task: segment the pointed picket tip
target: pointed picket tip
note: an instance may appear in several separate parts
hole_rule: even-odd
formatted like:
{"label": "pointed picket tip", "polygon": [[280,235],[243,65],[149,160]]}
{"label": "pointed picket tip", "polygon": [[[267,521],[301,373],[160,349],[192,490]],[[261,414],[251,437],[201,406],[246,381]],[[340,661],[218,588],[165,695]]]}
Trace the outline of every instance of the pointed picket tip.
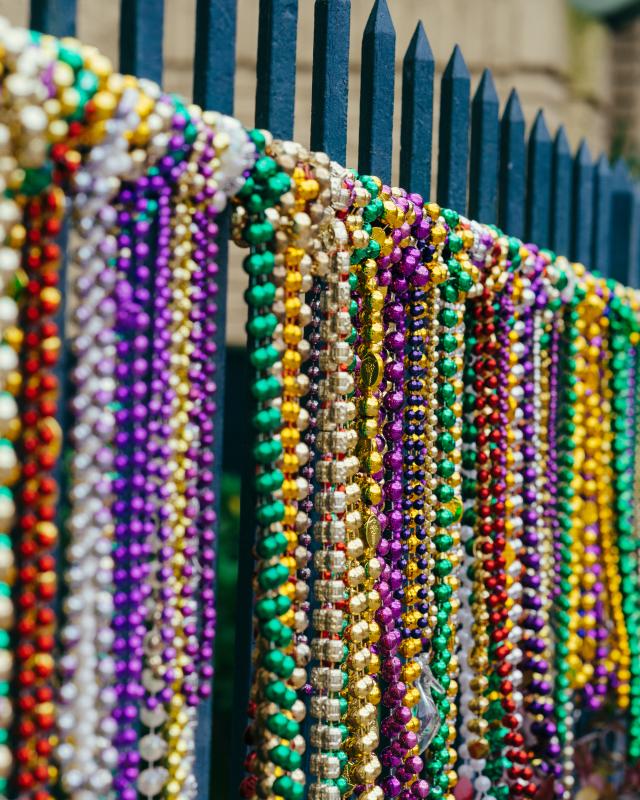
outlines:
{"label": "pointed picket tip", "polygon": [[596,161],[594,166],[597,174],[601,177],[607,177],[611,175],[611,170],[608,158],[605,153],[602,153]]}
{"label": "pointed picket tip", "polygon": [[473,100],[474,104],[489,105],[499,106],[499,100],[492,75],[491,71],[486,67],[483,72]]}
{"label": "pointed picket tip", "polygon": [[417,25],[406,52],[404,59],[404,63],[423,62],[433,62],[434,58],[432,50],[425,31],[421,21],[419,21]]}
{"label": "pointed picket tip", "polygon": [[589,148],[585,139],[583,138],[580,143],[577,151],[575,159],[577,164],[581,166],[592,166],[592,161],[591,154]]}
{"label": "pointed picket tip", "polygon": [[524,122],[524,115],[517,90],[513,88],[510,93],[503,114],[503,120],[504,120],[510,123],[514,122]]}
{"label": "pointed picket tip", "polygon": [[537,113],[535,120],[530,133],[530,141],[538,143],[544,143],[551,142],[551,138],[542,109],[540,109]]}
{"label": "pointed picket tip", "polygon": [[566,131],[562,124],[557,131],[554,143],[554,147],[556,155],[571,155],[571,150]]}
{"label": "pointed picket tip", "polygon": [[364,39],[382,34],[391,34],[395,36],[395,30],[390,12],[386,0],[376,0],[366,24],[363,35]]}
{"label": "pointed picket tip", "polygon": [[444,71],[442,79],[443,83],[456,79],[465,79],[470,80],[470,74],[459,46],[456,43],[451,56]]}
{"label": "pointed picket tip", "polygon": [[620,157],[615,163],[611,172],[612,177],[617,188],[626,188],[626,187],[630,181],[630,176],[628,168],[624,160]]}

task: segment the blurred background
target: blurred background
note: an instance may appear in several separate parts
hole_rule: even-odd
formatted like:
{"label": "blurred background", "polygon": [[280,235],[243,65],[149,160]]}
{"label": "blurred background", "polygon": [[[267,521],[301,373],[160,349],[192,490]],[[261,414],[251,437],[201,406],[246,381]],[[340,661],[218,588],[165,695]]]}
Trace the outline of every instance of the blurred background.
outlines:
{"label": "blurred background", "polygon": [[[640,0],[387,0],[397,34],[396,55],[395,142],[399,142],[401,62],[418,20],[422,20],[436,60],[434,149],[437,153],[437,122],[439,78],[455,43],[459,43],[472,75],[472,94],[485,66],[491,69],[503,104],[513,86],[518,89],[528,126],[532,123],[537,109],[543,106],[552,135],[562,121],[573,149],[584,136],[595,159],[602,151],[613,157],[623,155],[636,167],[640,165]],[[196,0],[165,0],[164,52],[165,56],[164,88],[191,97]],[[238,19],[235,115],[248,126],[253,125],[259,0],[238,0]],[[311,67],[313,44],[313,0],[299,0],[295,138],[308,144],[311,101]],[[78,0],[78,38],[97,46],[117,64],[119,3],[114,0]],[[371,0],[352,0],[349,115],[348,165],[356,165],[362,31],[372,6]],[[234,258],[230,275],[228,340],[232,345],[244,342],[243,274]],[[28,0],[0,0],[0,12],[16,24],[28,24]],[[397,171],[399,147],[393,160]]]}
{"label": "blurred background", "polygon": [[[485,66],[491,68],[503,107],[512,86],[518,89],[528,128],[539,108],[543,107],[552,137],[562,122],[574,151],[584,137],[594,158],[605,152],[612,160],[622,155],[640,176],[640,0],[387,0],[396,31],[396,68],[394,180],[398,180],[401,62],[417,23],[421,18],[436,60],[433,154],[437,153],[439,81],[454,44],[459,43],[472,76],[472,95]],[[231,720],[233,716],[231,683],[234,667],[236,585],[242,458],[246,446],[248,369],[243,355],[245,311],[242,294],[246,284],[238,249],[232,248],[229,270],[225,433],[218,581],[218,629],[214,707],[213,799],[235,796],[227,781]],[[623,735],[620,730],[611,730],[609,719],[579,753],[586,774],[600,776],[598,785],[589,779],[577,795],[578,800],[640,797],[640,784],[624,774],[616,760],[624,748],[610,738]],[[165,0],[164,47],[164,88],[191,98],[196,0]],[[247,127],[253,126],[259,0],[238,0],[235,114]],[[306,145],[309,141],[314,0],[299,0],[297,55],[295,138]],[[120,3],[115,0],[78,0],[78,37],[87,44],[94,44],[117,64]],[[356,166],[362,32],[374,0],[352,0],[347,166]],[[0,0],[0,12],[14,24],[28,25],[28,0]],[[593,768],[594,753],[602,752],[601,766]]]}

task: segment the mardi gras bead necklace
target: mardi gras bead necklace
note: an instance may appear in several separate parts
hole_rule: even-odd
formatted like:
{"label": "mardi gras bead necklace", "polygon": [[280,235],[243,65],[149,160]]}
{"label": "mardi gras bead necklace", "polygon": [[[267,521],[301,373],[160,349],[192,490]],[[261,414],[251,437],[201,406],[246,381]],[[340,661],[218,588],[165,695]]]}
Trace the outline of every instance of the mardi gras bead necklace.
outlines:
{"label": "mardi gras bead necklace", "polygon": [[380,271],[377,262],[385,236],[381,226],[376,225],[374,214],[382,210],[375,200],[389,195],[376,179],[360,177],[363,190],[354,194],[356,208],[363,207],[362,215],[351,213],[346,221],[352,244],[351,269],[357,280],[355,293],[359,307],[355,319],[358,332],[356,383],[358,394],[356,405],[361,423],[356,429],[357,439],[355,452],[359,462],[359,471],[346,502],[350,512],[347,517],[345,589],[348,606],[348,626],[345,631],[348,653],[345,663],[347,680],[343,695],[348,703],[344,719],[349,735],[345,748],[350,759],[344,775],[360,797],[372,800],[381,796],[380,788],[374,785],[382,767],[374,751],[379,742],[376,705],[381,701],[378,683],[379,660],[374,646],[381,633],[374,614],[380,605],[379,591],[374,587],[382,569],[375,552],[382,532],[378,516],[382,493],[380,483],[383,467],[379,434],[380,412],[379,386],[383,376],[383,367],[380,353],[384,336],[382,316],[387,280],[387,270]]}
{"label": "mardi gras bead necklace", "polygon": [[26,203],[27,239],[25,258],[28,282],[22,313],[25,331],[23,358],[24,383],[22,391],[22,446],[23,454],[20,516],[18,522],[20,537],[18,549],[17,682],[17,790],[27,795],[41,791],[48,796],[48,787],[56,780],[57,772],[51,761],[54,721],[53,689],[55,612],[51,604],[56,592],[55,558],[53,552],[57,543],[58,531],[55,521],[55,505],[59,488],[53,473],[61,448],[61,430],[56,420],[58,383],[53,371],[59,352],[58,328],[53,319],[60,302],[60,292],[57,286],[61,252],[55,240],[59,234],[64,206],[64,196],[59,189],[52,189]]}
{"label": "mardi gras bead necklace", "polygon": [[315,507],[317,515],[313,530],[316,552],[314,558],[317,574],[312,588],[319,607],[313,613],[314,638],[311,643],[312,656],[317,663],[311,670],[312,695],[309,712],[315,721],[311,727],[310,742],[313,749],[310,760],[310,771],[313,778],[308,790],[311,800],[338,800],[347,790],[347,779],[342,774],[346,761],[345,742],[348,736],[347,726],[341,722],[344,702],[340,695],[345,685],[345,672],[340,668],[346,654],[340,637],[346,612],[343,577],[346,566],[347,493],[351,493],[359,462],[354,453],[357,438],[351,426],[357,410],[351,396],[354,390],[353,369],[353,345],[356,333],[352,323],[350,298],[351,282],[356,277],[350,271],[349,236],[345,220],[349,215],[356,190],[350,172],[331,164],[331,214],[326,216],[320,234],[327,248],[328,262],[315,262],[322,289],[320,307],[321,312],[318,398],[319,396]]}
{"label": "mardi gras bead necklace", "polygon": [[572,499],[574,495],[574,420],[577,395],[574,389],[576,382],[575,340],[578,334],[575,326],[577,298],[574,294],[574,277],[572,268],[566,260],[557,259],[555,265],[558,275],[556,284],[563,294],[562,298],[567,307],[559,316],[557,328],[558,350],[557,369],[551,374],[558,373],[559,393],[555,429],[557,433],[557,462],[558,466],[557,503],[558,533],[555,545],[559,572],[554,594],[554,602],[552,616],[556,638],[554,657],[555,680],[554,685],[554,700],[558,739],[561,750],[558,763],[554,769],[554,792],[556,797],[568,798],[573,784],[572,766],[573,760],[573,695],[570,689],[569,672],[570,668],[571,638],[570,630],[573,565]]}
{"label": "mardi gras bead necklace", "polygon": [[[631,628],[630,643],[630,650],[632,657],[632,673],[631,680],[629,750],[630,757],[635,761],[640,757],[640,703],[638,699],[640,695],[640,681],[638,656],[640,649],[637,636],[633,636],[633,628]],[[632,490],[633,494],[633,530],[637,532],[640,519],[637,502],[640,498],[640,415],[638,411],[638,400],[640,396],[640,355],[636,344],[633,367],[635,374],[635,397],[633,405],[634,411],[633,443],[634,451],[634,470]],[[632,620],[637,619],[640,609],[636,600],[632,608],[627,611],[628,617]]]}
{"label": "mardi gras bead necklace", "polygon": [[605,402],[601,405],[603,446],[597,453],[600,477],[605,484],[598,491],[601,542],[609,619],[611,649],[609,653],[611,664],[607,664],[610,686],[614,689],[619,707],[625,710],[628,706],[630,666],[629,638],[623,608],[623,599],[619,569],[620,558],[614,518],[615,500],[614,488],[615,472],[614,461],[616,454],[612,421],[613,404],[616,390],[627,389],[627,384],[623,385],[615,380],[612,369],[611,330],[611,296],[609,287],[602,281],[603,296],[608,306],[607,321],[609,325],[603,336],[602,346],[607,356],[600,363],[601,394]]}
{"label": "mardi gras bead necklace", "polygon": [[433,493],[435,511],[434,528],[432,536],[435,581],[433,587],[434,603],[432,612],[434,617],[431,658],[428,668],[423,666],[422,683],[431,673],[437,684],[429,687],[440,720],[434,738],[429,742],[426,770],[430,783],[429,798],[451,797],[458,780],[455,765],[458,756],[453,748],[457,718],[458,673],[457,637],[460,548],[460,521],[462,514],[461,483],[461,437],[463,348],[464,334],[464,300],[478,273],[467,254],[474,242],[474,233],[454,212],[443,210],[443,221],[450,230],[440,262],[431,267],[431,279],[436,282],[439,297],[435,343],[436,349],[436,399],[434,427],[436,433],[432,475],[435,482]]}
{"label": "mardi gras bead necklace", "polygon": [[[236,215],[236,235],[248,243],[253,252],[243,262],[251,279],[246,297],[251,311],[247,327],[252,350],[251,360],[258,375],[251,388],[257,409],[252,421],[258,433],[253,453],[258,465],[255,486],[259,497],[257,513],[258,531],[256,550],[259,557],[257,577],[255,613],[259,622],[260,637],[256,649],[259,684],[254,685],[252,737],[257,751],[250,753],[247,762],[250,775],[243,780],[241,791],[246,798],[254,796],[259,781],[262,791],[276,791],[288,800],[298,798],[303,792],[303,779],[298,770],[299,754],[285,745],[297,735],[304,708],[290,679],[297,668],[292,646],[293,634],[291,628],[278,619],[290,610],[292,604],[288,590],[290,569],[282,560],[289,544],[280,526],[285,512],[284,503],[274,495],[283,484],[284,474],[274,466],[284,449],[277,436],[283,417],[280,410],[270,402],[281,395],[281,382],[269,371],[278,359],[278,352],[271,341],[279,321],[270,309],[277,289],[270,277],[276,264],[272,249],[277,220],[270,210],[290,188],[291,180],[271,157],[260,155],[239,196],[247,199],[247,213]],[[278,760],[286,762],[289,768],[276,778],[269,764],[272,749],[281,748],[275,755]],[[262,133],[254,132],[252,138],[259,153],[264,153],[266,142]],[[274,737],[279,742],[274,747],[269,745]]]}
{"label": "mardi gras bead necklace", "polygon": [[113,574],[112,547],[111,487],[110,474],[113,468],[112,440],[115,423],[113,410],[115,359],[115,306],[111,294],[116,273],[107,262],[115,254],[116,238],[106,232],[115,220],[115,212],[108,202],[117,190],[120,176],[128,173],[133,166],[123,134],[138,123],[134,110],[138,92],[127,91],[119,104],[117,118],[108,122],[105,142],[92,151],[86,166],[74,175],[75,207],[81,239],[73,257],[78,269],[75,282],[77,334],[73,343],[76,362],[73,377],[77,391],[73,400],[74,426],[72,436],[76,447],[71,460],[69,493],[71,504],[67,523],[70,539],[66,554],[68,566],[66,577],[68,590],[65,604],[66,622],[61,634],[64,645],[63,678],[60,694],[62,709],[57,722],[62,736],[56,752],[61,764],[61,783],[66,791],[91,790],[103,795],[111,785],[111,771],[118,761],[108,733],[109,719],[115,696],[112,686],[114,664],[111,655],[113,636],[110,625],[114,605],[109,589]]}
{"label": "mardi gras bead necklace", "polygon": [[[381,518],[382,536],[378,549],[383,565],[378,588],[382,604],[375,616],[381,628],[381,636],[378,644],[382,697],[382,714],[380,730],[385,740],[381,754],[382,771],[379,784],[391,794],[396,779],[389,773],[402,762],[397,749],[399,733],[402,727],[395,718],[402,699],[397,689],[402,667],[398,649],[401,641],[400,619],[403,605],[393,594],[403,583],[402,563],[403,491],[402,480],[403,462],[402,441],[405,380],[404,359],[406,329],[405,307],[409,276],[416,267],[420,258],[420,250],[413,244],[422,219],[422,199],[413,194],[411,200],[398,197],[392,199],[407,212],[413,211],[415,219],[411,229],[412,236],[407,246],[400,248],[403,235],[402,227],[388,226],[380,257],[392,268],[392,281],[385,298],[384,317],[386,328],[382,357],[384,364],[384,386],[382,394],[382,403],[384,419],[383,433],[386,450],[384,454],[384,512]],[[429,232],[420,228],[423,238]]]}

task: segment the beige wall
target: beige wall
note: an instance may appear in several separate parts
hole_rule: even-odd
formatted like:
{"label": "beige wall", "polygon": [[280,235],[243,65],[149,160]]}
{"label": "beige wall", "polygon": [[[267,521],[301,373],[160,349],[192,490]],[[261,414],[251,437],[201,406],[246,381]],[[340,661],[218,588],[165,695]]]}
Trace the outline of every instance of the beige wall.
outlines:
{"label": "beige wall", "polygon": [[[537,109],[544,106],[552,133],[562,120],[574,147],[585,135],[594,155],[609,151],[612,135],[611,112],[615,108],[613,90],[614,74],[618,93],[624,91],[625,81],[629,81],[625,98],[629,127],[636,127],[640,112],[636,74],[630,65],[640,54],[640,29],[628,37],[626,69],[618,63],[618,43],[605,26],[570,11],[566,0],[387,0],[397,31],[397,71],[418,19],[422,18],[436,59],[438,80],[454,44],[459,42],[472,74],[474,90],[483,67],[492,68],[500,97],[504,102],[512,85],[518,86],[528,124],[532,121]],[[190,95],[196,0],[166,0],[164,85],[170,90]],[[253,121],[257,27],[259,0],[239,0],[237,57],[236,114],[249,127]],[[310,111],[313,28],[313,0],[300,0],[295,138],[308,143]],[[79,0],[78,36],[98,46],[117,63],[118,0]],[[348,161],[355,166],[357,155],[360,41],[373,0],[352,0],[351,54]],[[232,259],[229,338],[235,342],[243,340],[241,289],[244,279],[236,256]],[[28,0],[0,0],[0,12],[16,23],[26,23]],[[396,142],[400,108],[400,84],[397,80],[395,106]],[[393,167],[397,174],[398,151],[396,147]],[[634,62],[640,68],[640,56]]]}

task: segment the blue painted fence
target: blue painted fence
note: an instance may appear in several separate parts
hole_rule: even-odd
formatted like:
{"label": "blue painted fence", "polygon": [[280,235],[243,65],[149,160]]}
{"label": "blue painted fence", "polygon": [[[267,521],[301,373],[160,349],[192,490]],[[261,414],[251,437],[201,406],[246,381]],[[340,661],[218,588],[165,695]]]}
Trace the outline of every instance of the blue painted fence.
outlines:
{"label": "blue painted fence", "polygon": [[[640,196],[625,164],[610,165],[606,153],[593,160],[585,141],[573,155],[562,126],[553,137],[540,110],[527,137],[518,94],[513,89],[500,116],[500,103],[490,71],[486,69],[471,100],[471,79],[461,51],[456,45],[442,75],[436,191],[431,191],[434,60],[424,28],[418,23],[402,63],[400,184],[488,224],[495,221],[509,234],[535,241],[636,287],[640,286]],[[251,592],[253,528],[249,503],[245,503],[239,546],[239,587],[236,613],[235,728],[226,731],[215,725],[216,712],[210,702],[201,709],[197,755],[199,799],[234,797],[242,772],[251,647]],[[344,163],[346,154],[351,0],[315,0],[315,17],[310,145]],[[358,169],[391,181],[396,34],[386,0],[375,0],[362,37],[361,82]],[[255,125],[269,129],[279,138],[292,138],[294,121],[298,0],[259,0],[259,23]],[[204,107],[233,113],[237,0],[197,0],[193,89],[194,101]],[[162,82],[164,0],[120,0],[120,70]],[[75,35],[77,0],[31,0],[31,28],[58,36]],[[225,371],[224,316],[226,289],[226,237],[222,236],[219,304],[221,313],[217,370],[221,406],[224,398]],[[222,464],[222,412],[217,418],[216,463]],[[219,498],[221,469],[217,470],[215,490]],[[234,746],[231,758],[226,758],[230,737]],[[69,364],[68,352],[60,363]],[[64,410],[61,421],[69,426]],[[229,222],[222,220],[223,234]]]}

